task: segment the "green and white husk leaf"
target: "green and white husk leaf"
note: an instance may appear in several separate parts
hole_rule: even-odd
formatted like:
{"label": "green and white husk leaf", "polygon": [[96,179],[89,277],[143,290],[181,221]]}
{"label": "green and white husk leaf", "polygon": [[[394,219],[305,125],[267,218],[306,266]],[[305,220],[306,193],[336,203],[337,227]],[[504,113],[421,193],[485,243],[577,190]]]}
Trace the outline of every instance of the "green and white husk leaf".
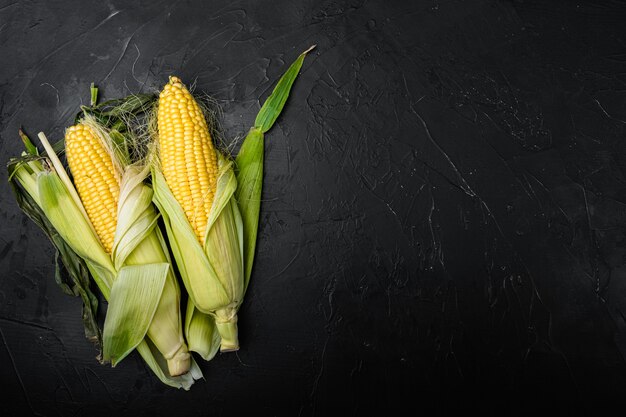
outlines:
{"label": "green and white husk leaf", "polygon": [[38,200],[37,184],[34,178],[34,172],[43,170],[40,158],[32,160],[32,156],[37,156],[38,152],[28,137],[22,133],[21,135],[30,156],[26,155],[20,158],[10,160],[8,166],[10,184],[19,207],[27,216],[37,224],[48,237],[55,248],[55,280],[64,293],[75,296],[80,296],[83,302],[82,316],[86,337],[100,349],[102,345],[102,335],[96,319],[98,300],[90,288],[90,275],[88,267],[84,260],[75,253],[59,234],[49,221],[40,207]]}
{"label": "green and white husk leaf", "polygon": [[163,383],[174,388],[181,388],[187,391],[193,385],[194,381],[204,377],[201,370],[193,358],[191,358],[191,364],[188,374],[172,377],[167,370],[167,364],[165,360],[158,350],[149,338],[145,338],[136,348],[136,349],[150,368]]}
{"label": "green and white husk leaf", "polygon": [[138,167],[129,166],[122,179],[118,205],[118,220],[112,253],[112,257],[115,261],[115,267],[119,270],[124,264],[128,257],[147,236],[154,232],[159,217],[152,204],[153,191],[142,183],[147,173]]}
{"label": "green and white husk leaf", "polygon": [[233,197],[237,184],[232,161],[225,158],[218,153],[218,161],[219,173],[214,202],[208,219],[204,245],[206,254],[214,268],[217,276],[231,298],[230,307],[238,306],[241,302],[243,295],[243,225],[237,204]]}
{"label": "green and white husk leaf", "polygon": [[104,361],[111,361],[113,367],[129,354],[144,338],[156,312],[170,267],[169,263],[156,263],[154,264],[147,264],[126,266],[120,269],[110,295],[108,309],[103,333],[105,338],[104,351]]}
{"label": "green and white husk leaf", "polygon": [[78,255],[86,261],[99,266],[107,274],[101,274],[97,278],[105,281],[95,281],[107,300],[113,283],[112,277],[116,275],[116,271],[110,257],[103,248],[88,219],[83,215],[63,182],[55,172],[48,172],[42,172],[37,175],[38,194],[41,207],[47,218],[68,244]]}

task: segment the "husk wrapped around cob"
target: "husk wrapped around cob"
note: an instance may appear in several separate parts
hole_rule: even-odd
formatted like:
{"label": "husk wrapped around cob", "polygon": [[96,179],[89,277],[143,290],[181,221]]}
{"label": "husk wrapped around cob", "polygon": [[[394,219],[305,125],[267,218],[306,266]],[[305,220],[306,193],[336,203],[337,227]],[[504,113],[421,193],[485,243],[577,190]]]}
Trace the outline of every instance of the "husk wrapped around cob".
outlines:
{"label": "husk wrapped around cob", "polygon": [[310,48],[300,55],[284,75],[259,112],[254,126],[245,139],[235,165],[233,161],[214,147],[207,123],[200,106],[178,77],[172,77],[162,91],[159,98],[154,135],[158,154],[152,169],[155,202],[162,214],[173,255],[190,298],[186,318],[186,336],[192,350],[197,351],[207,360],[215,356],[219,339],[221,352],[239,350],[237,314],[249,282],[254,255],[260,207],[263,172],[264,133],[270,129],[282,110],[294,81]]}
{"label": "husk wrapped around cob", "polygon": [[[99,124],[95,118],[86,114],[78,124],[68,129],[66,137],[68,160],[76,183],[70,180],[54,150],[43,134],[39,136],[46,150],[46,156],[38,156],[36,149],[30,141],[26,142],[30,155],[12,161],[8,168],[22,208],[28,202],[28,214],[38,222],[52,239],[57,249],[66,255],[63,259],[66,266],[75,263],[84,265],[109,303],[102,336],[104,360],[116,365],[134,349],[138,350],[148,365],[163,382],[170,386],[187,389],[202,375],[189,353],[183,337],[180,313],[180,291],[173,272],[166,244],[157,226],[158,215],[152,203],[152,190],[142,182],[150,170],[131,164],[123,148],[117,146],[108,130]],[[88,285],[80,281],[80,289],[88,293]],[[85,307],[93,315],[93,303]]]}

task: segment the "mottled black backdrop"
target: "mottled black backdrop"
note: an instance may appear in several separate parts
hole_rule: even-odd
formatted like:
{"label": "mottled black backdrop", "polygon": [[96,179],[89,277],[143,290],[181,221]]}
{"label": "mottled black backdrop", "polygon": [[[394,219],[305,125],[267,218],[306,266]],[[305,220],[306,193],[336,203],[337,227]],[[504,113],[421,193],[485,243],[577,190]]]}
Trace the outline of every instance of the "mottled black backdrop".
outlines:
{"label": "mottled black backdrop", "polygon": [[173,72],[216,98],[223,107],[222,125],[228,139],[240,138],[252,123],[260,103],[289,63],[312,43],[319,46],[306,60],[283,117],[268,137],[260,238],[251,287],[240,315],[242,350],[202,364],[206,378],[186,393],[163,387],[134,354],[114,369],[97,364],[94,349],[83,337],[79,300],[64,296],[53,281],[53,250],[41,232],[16,208],[3,171],[0,175],[0,409],[1,415],[79,416],[120,415],[266,416],[389,415],[403,408],[418,416],[481,410],[484,414],[519,415],[542,411],[597,416],[614,404],[626,406],[626,25],[626,6],[617,1],[474,0],[374,1],[58,1],[0,0],[0,161],[22,150],[16,131],[21,124],[33,135],[41,130],[58,140],[95,80],[108,98],[157,90]]}

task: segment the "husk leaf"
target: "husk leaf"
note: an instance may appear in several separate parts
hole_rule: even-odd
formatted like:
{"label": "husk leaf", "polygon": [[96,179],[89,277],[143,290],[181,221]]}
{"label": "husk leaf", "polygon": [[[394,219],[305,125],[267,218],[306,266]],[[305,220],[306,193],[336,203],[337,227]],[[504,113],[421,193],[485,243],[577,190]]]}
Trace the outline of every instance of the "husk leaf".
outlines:
{"label": "husk leaf", "polygon": [[182,279],[189,295],[195,306],[203,312],[208,313],[230,304],[232,300],[206,255],[204,249],[200,244],[185,214],[167,185],[165,179],[159,169],[155,166],[153,173],[154,201],[162,216],[167,232],[168,239]]}
{"label": "husk leaf", "polygon": [[[91,225],[78,208],[61,179],[53,172],[40,172],[37,177],[38,191],[41,207],[49,221],[68,244],[82,258],[95,264],[114,275],[116,271],[109,256],[104,250],[97,236],[92,230]],[[101,275],[107,281],[101,282],[95,281],[105,297],[108,298],[112,282],[108,275]]]}
{"label": "husk leaf", "polygon": [[104,349],[103,353],[105,361],[111,361],[113,367],[124,358],[143,340],[147,333],[152,321],[160,300],[170,266],[165,263],[126,266],[120,269],[112,288],[109,300],[109,308],[106,316],[103,333],[104,343]]}
{"label": "husk leaf", "polygon": [[204,360],[209,361],[213,359],[220,347],[220,336],[215,325],[215,320],[213,316],[201,312],[196,308],[190,299],[187,305],[185,323],[185,334],[188,344],[189,350],[198,353]]}
{"label": "husk leaf", "polygon": [[[84,260],[73,251],[49,221],[32,195],[38,196],[38,184],[32,177],[36,174],[28,174],[25,158],[10,160],[8,167],[10,184],[18,205],[23,212],[40,227],[55,247],[55,282],[67,295],[80,296],[83,302],[82,315],[84,328],[87,339],[95,343],[99,350],[102,345],[102,335],[96,319],[98,304],[98,299],[91,290],[89,270]],[[39,155],[36,149],[32,152],[28,152],[34,155]],[[34,166],[42,169],[40,161]],[[32,142],[26,137],[31,146]]]}

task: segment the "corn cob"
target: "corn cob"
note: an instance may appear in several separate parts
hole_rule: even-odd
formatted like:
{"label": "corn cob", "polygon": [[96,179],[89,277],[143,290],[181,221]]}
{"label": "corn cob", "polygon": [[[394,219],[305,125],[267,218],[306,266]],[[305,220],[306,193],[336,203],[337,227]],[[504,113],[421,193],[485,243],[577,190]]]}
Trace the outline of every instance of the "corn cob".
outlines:
{"label": "corn cob", "polygon": [[163,174],[172,193],[183,209],[199,241],[203,243],[208,220],[214,198],[218,171],[216,154],[205,118],[199,105],[178,77],[171,77],[159,97],[158,115],[159,147]]}
{"label": "corn cob", "polygon": [[74,182],[81,200],[99,238],[107,253],[111,254],[117,223],[117,209],[120,187],[120,176],[114,167],[113,162],[103,145],[90,127],[83,124],[78,124],[67,129],[65,139],[66,155],[70,169],[74,176]]}

